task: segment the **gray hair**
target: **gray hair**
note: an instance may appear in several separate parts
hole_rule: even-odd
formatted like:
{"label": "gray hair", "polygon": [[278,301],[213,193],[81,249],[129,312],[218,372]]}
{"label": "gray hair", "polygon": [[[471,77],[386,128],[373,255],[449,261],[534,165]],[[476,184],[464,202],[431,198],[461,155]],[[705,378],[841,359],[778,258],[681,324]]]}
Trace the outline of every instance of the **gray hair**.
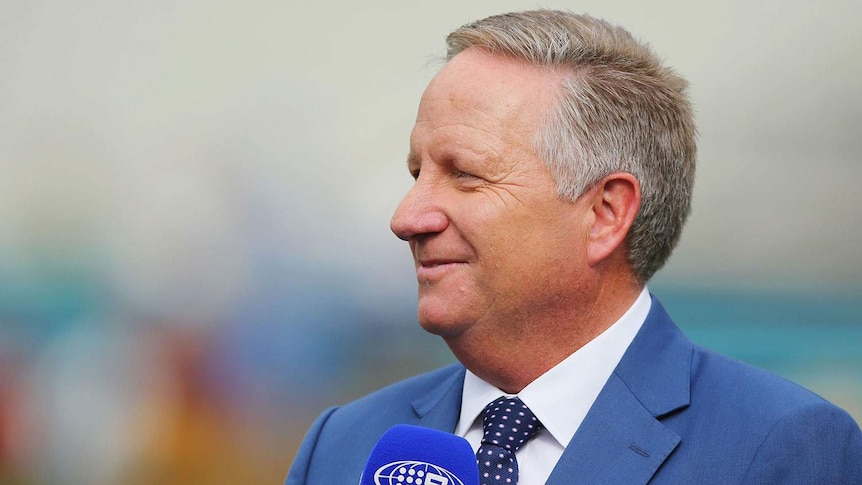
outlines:
{"label": "gray hair", "polygon": [[628,172],[638,180],[641,190],[641,206],[627,237],[628,261],[636,278],[643,284],[665,263],[679,239],[690,210],[695,168],[696,134],[692,108],[686,93],[687,82],[661,63],[647,45],[639,42],[626,30],[590,16],[550,10],[538,10],[493,16],[461,27],[447,37],[447,61],[467,48],[480,48],[494,54],[522,60],[530,64],[558,69],[565,74],[557,102],[536,132],[535,149],[553,174],[559,196],[574,200],[608,175],[615,172]]}

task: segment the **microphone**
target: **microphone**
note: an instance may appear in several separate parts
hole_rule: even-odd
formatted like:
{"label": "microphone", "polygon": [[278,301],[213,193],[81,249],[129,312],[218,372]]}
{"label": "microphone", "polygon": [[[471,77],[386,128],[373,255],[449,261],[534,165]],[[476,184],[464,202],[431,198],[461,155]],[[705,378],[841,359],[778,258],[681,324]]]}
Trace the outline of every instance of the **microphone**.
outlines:
{"label": "microphone", "polygon": [[361,478],[360,485],[479,485],[478,467],[474,453],[466,440],[456,435],[432,429],[408,425],[396,425],[387,431],[376,444],[370,455]]}

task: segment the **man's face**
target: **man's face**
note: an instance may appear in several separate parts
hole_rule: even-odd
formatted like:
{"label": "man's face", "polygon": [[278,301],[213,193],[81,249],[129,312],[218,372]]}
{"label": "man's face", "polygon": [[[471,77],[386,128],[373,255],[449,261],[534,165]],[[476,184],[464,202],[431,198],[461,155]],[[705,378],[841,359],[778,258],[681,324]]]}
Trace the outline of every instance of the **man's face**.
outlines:
{"label": "man's face", "polygon": [[470,48],[449,61],[430,84],[422,97],[411,138],[408,166],[417,181],[398,206],[390,224],[393,232],[400,238],[408,241],[415,261],[419,291],[418,315],[422,327],[445,338],[459,338],[465,331],[498,335],[502,330],[515,340],[518,332],[530,331],[529,321],[570,304],[582,276],[589,212],[582,204],[559,200],[551,174],[534,151],[534,140],[540,120],[549,110],[560,79],[556,73],[495,56]]}

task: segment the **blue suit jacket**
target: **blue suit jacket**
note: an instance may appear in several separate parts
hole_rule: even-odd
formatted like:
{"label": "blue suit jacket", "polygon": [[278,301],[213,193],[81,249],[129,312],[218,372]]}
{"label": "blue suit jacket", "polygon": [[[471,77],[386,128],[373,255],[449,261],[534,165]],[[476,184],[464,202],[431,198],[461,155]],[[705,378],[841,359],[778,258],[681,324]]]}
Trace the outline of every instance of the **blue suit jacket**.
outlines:
{"label": "blue suit jacket", "polygon": [[[546,484],[780,484],[862,484],[862,432],[848,413],[791,382],[694,345],[678,329],[655,298],[647,320],[604,387],[549,478]],[[396,423],[411,424],[453,432],[459,415],[465,368],[454,365],[389,386],[343,407],[329,409],[317,419],[302,443],[287,478],[286,485],[356,485],[371,450],[383,433]]]}

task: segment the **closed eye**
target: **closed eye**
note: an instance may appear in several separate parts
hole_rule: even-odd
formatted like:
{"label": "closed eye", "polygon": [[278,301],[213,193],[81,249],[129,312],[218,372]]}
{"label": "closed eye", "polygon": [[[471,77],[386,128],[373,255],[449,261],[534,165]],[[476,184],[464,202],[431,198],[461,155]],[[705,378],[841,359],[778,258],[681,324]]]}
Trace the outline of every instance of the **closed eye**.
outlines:
{"label": "closed eye", "polygon": [[476,176],[466,172],[459,170],[454,170],[453,169],[452,174],[455,178],[476,178]]}

